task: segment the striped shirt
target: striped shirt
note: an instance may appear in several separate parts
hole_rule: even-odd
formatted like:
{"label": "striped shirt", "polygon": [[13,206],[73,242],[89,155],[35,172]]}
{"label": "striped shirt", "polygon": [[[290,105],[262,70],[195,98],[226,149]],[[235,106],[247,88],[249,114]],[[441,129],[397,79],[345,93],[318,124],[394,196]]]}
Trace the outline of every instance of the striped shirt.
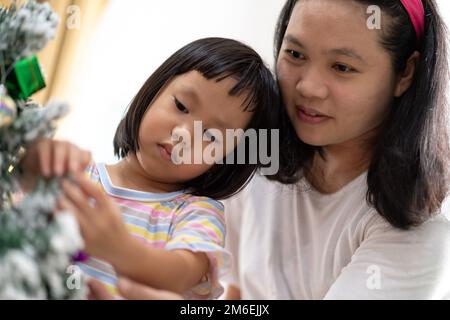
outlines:
{"label": "striped shirt", "polygon": [[[210,269],[207,275],[198,285],[184,293],[184,297],[188,299],[214,299],[222,294],[223,289],[219,282],[219,278],[229,271],[231,258],[228,252],[224,250],[225,233],[224,210],[223,205],[219,202],[206,197],[195,196],[182,192],[162,193],[151,193],[117,187],[113,185],[104,164],[96,164],[88,168],[89,177],[100,184],[104,190],[118,205],[121,209],[123,219],[129,231],[132,235],[155,248],[169,250],[182,249],[194,252],[204,252],[209,259]],[[112,266],[104,261],[91,257],[88,260],[78,264],[86,276],[94,278],[102,282],[114,296],[118,296],[116,286],[117,277]]]}

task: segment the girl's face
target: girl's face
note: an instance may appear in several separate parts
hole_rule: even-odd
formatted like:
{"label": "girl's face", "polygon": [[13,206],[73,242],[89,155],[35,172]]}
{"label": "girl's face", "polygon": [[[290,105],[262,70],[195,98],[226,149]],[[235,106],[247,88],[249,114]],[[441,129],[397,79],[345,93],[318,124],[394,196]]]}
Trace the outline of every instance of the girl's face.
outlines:
{"label": "girl's face", "polygon": [[[176,77],[167,84],[158,95],[145,114],[142,120],[139,131],[139,149],[135,155],[146,176],[159,182],[172,183],[181,183],[192,179],[201,175],[211,168],[213,164],[204,161],[203,155],[225,155],[234,148],[236,141],[227,146],[225,139],[226,135],[226,129],[245,129],[249,123],[253,113],[244,111],[243,104],[246,98],[245,94],[230,97],[229,92],[236,84],[237,80],[229,77],[218,82],[214,79],[208,80],[200,73],[195,70]],[[174,164],[170,153],[178,152],[178,155],[190,160],[190,164]],[[206,147],[210,151],[216,148],[222,153],[205,152]],[[191,147],[179,148],[183,141]],[[178,142],[172,138],[177,134],[180,138]],[[203,163],[194,162],[194,156]],[[202,121],[196,124],[197,128],[195,130],[194,121]],[[186,139],[190,137],[190,142]]]}
{"label": "girl's face", "polygon": [[284,101],[291,121],[295,128],[298,137],[307,144],[323,147],[361,141],[373,137],[384,118],[396,92],[396,79],[388,52],[383,49],[379,43],[380,30],[370,30],[367,26],[368,15],[365,7],[348,0],[303,0],[296,4],[286,32],[277,63],[277,73]]}

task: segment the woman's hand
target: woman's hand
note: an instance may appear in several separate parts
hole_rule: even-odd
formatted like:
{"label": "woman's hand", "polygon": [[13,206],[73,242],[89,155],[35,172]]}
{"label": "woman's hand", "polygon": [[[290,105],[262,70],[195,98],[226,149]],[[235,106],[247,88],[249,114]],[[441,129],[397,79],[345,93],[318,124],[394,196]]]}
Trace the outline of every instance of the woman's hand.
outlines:
{"label": "woman's hand", "polygon": [[83,174],[75,174],[73,183],[66,178],[62,183],[64,194],[59,201],[59,207],[64,210],[68,210],[74,214],[80,226],[81,234],[85,242],[85,249],[86,253],[103,259],[114,265],[116,264],[127,251],[131,242],[132,237],[129,233],[122,219],[120,209],[104,192],[99,185],[91,181]]}
{"label": "woman's hand", "polygon": [[[180,300],[184,298],[180,295],[169,291],[162,290],[158,290],[135,282],[124,278],[119,278],[117,285],[119,293],[123,298],[130,300]],[[115,298],[110,294],[102,283],[93,279],[88,282],[88,285],[90,290],[89,299],[92,300],[111,300]]]}

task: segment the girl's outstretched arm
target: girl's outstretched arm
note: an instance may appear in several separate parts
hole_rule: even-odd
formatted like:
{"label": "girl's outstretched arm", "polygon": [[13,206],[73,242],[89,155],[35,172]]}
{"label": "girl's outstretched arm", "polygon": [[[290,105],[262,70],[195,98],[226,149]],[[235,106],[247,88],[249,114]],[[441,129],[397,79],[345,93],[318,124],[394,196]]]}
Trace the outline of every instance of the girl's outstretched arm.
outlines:
{"label": "girl's outstretched arm", "polygon": [[85,242],[85,249],[87,253],[105,260],[111,264],[119,275],[127,277],[137,282],[148,285],[158,289],[163,289],[181,293],[198,284],[207,273],[209,268],[209,261],[206,253],[196,253],[186,250],[175,250],[169,251],[162,249],[153,248],[134,237],[129,233],[122,219],[119,207],[105,194],[101,188],[82,174],[77,174],[74,179],[76,184],[66,179],[63,183],[64,196],[60,200],[60,207],[74,213],[80,225],[80,230]]}

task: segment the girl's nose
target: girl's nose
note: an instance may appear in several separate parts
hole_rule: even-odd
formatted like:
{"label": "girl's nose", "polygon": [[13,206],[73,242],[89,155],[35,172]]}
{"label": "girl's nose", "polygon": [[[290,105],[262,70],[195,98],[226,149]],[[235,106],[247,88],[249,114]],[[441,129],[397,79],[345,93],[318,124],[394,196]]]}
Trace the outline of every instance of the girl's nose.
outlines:
{"label": "girl's nose", "polygon": [[181,142],[185,144],[192,141],[194,137],[194,126],[189,124],[182,124],[175,126],[172,130],[172,142],[175,144]]}
{"label": "girl's nose", "polygon": [[323,100],[327,98],[329,93],[328,87],[324,81],[319,73],[313,70],[304,71],[307,71],[301,75],[296,85],[296,89],[300,94],[303,97],[307,99],[319,99]]}

